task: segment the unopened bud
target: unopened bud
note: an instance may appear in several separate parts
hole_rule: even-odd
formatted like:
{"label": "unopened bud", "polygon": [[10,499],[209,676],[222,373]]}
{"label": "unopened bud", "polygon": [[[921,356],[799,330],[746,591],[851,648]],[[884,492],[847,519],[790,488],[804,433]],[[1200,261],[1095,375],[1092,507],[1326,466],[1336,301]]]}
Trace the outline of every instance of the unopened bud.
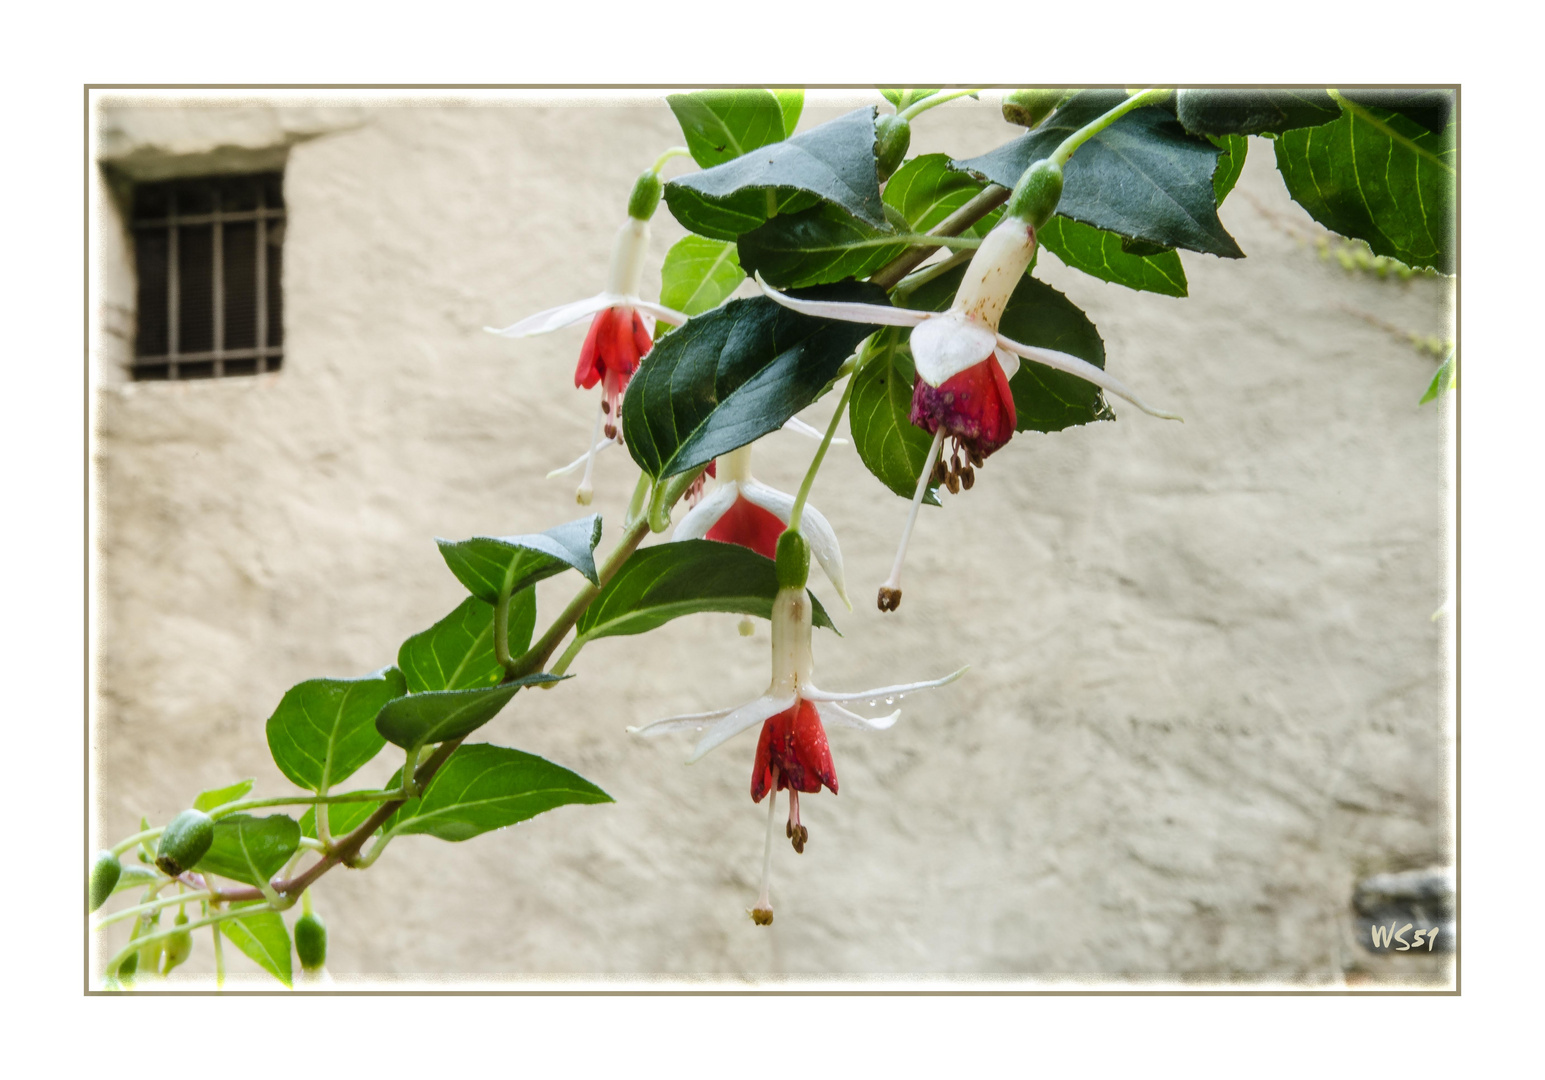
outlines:
{"label": "unopened bud", "polygon": [[895,611],[899,606],[902,594],[900,589],[886,586],[881,586],[878,593],[878,607],[880,611],[885,612]]}
{"label": "unopened bud", "polygon": [[1033,163],[1023,174],[1010,196],[1005,212],[1010,217],[1025,221],[1033,228],[1039,228],[1054,214],[1063,191],[1063,169],[1052,159],[1042,159]]}
{"label": "unopened bud", "polygon": [[120,877],[122,868],[118,857],[109,851],[100,851],[89,876],[88,899],[88,911],[96,911],[111,895]]}
{"label": "unopened bud", "polygon": [[646,170],[637,180],[630,195],[628,206],[628,216],[641,221],[648,221],[654,213],[660,201],[663,187],[658,174],[651,170]]}
{"label": "unopened bud", "polygon": [[808,543],[799,532],[786,529],[779,537],[776,550],[776,571],[779,588],[804,588],[808,581],[810,554]]}
{"label": "unopened bud", "polygon": [[301,916],[294,925],[294,940],[296,953],[304,970],[308,972],[319,971],[326,962],[327,933],[325,925],[319,917],[312,912]]}
{"label": "unopened bud", "polygon": [[1002,103],[1002,115],[1007,122],[1032,129],[1054,111],[1064,95],[1064,91],[1048,89],[1017,89],[1006,95]]}
{"label": "unopened bud", "polygon": [[883,182],[893,174],[903,161],[910,146],[910,122],[897,114],[886,114],[877,121],[875,149],[878,179]]}
{"label": "unopened bud", "polygon": [[[163,946],[161,973],[164,976],[183,963],[191,956],[193,945],[191,935],[188,931],[182,930],[167,938]],[[190,920],[184,911],[179,912],[173,924],[178,927],[186,926]]]}
{"label": "unopened bud", "polygon": [[182,811],[165,829],[160,836],[156,852],[156,865],[169,876],[176,877],[186,871],[193,869],[210,847],[213,841],[214,823],[208,815],[196,809]]}

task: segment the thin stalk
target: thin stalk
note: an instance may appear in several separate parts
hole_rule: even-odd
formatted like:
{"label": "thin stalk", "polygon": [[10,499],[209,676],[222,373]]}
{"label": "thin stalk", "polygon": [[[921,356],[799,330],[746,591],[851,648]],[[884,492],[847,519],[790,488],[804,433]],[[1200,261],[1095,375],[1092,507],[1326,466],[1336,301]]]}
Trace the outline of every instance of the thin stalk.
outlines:
{"label": "thin stalk", "polygon": [[183,903],[210,899],[214,895],[210,890],[201,892],[181,893],[175,896],[165,897],[116,912],[101,918],[93,925],[92,930],[100,930],[111,924],[152,911]]}
{"label": "thin stalk", "polygon": [[892,298],[900,298],[908,296],[918,288],[970,260],[972,253],[968,251],[954,252],[950,257],[929,265],[909,275],[897,284],[892,291]]}
{"label": "thin stalk", "polygon": [[133,835],[121,841],[109,850],[114,856],[120,856],[141,842],[156,840],[164,830],[164,826],[143,831]]}
{"label": "thin stalk", "polygon": [[624,530],[629,529],[639,519],[647,505],[650,487],[652,481],[648,474],[641,471],[624,517]]}
{"label": "thin stalk", "polygon": [[225,969],[222,936],[217,926],[212,926],[213,946],[217,989],[223,989],[225,980]]}
{"label": "thin stalk", "polygon": [[934,94],[911,104],[898,114],[900,118],[909,121],[921,113],[950,101],[979,93],[981,88],[969,88]]}
{"label": "thin stalk", "polygon": [[1169,89],[1147,89],[1136,94],[1065,138],[1050,157],[1057,165],[1065,167],[1069,159],[1084,142],[1096,135],[1128,113],[1139,108],[1162,100],[1173,91]]}
{"label": "thin stalk", "polygon": [[683,146],[674,146],[663,152],[655,161],[651,167],[650,171],[656,174],[660,173],[666,163],[673,158],[679,157],[690,156],[690,150]]}
{"label": "thin stalk", "polygon": [[928,259],[939,248],[941,239],[956,236],[974,224],[1008,199],[1011,190],[993,183],[957,210],[926,235],[933,241],[932,246],[920,246],[911,248],[870,276],[869,280],[889,290],[909,273]]}
{"label": "thin stalk", "polygon": [[[322,796],[286,796],[245,800],[228,804],[210,812],[211,818],[218,820],[231,814],[251,809],[292,805],[324,805],[338,803],[371,802],[401,797],[406,793],[402,789],[388,790],[361,791]],[[153,830],[156,834],[162,830]]]}
{"label": "thin stalk", "polygon": [[[845,411],[856,380],[857,368],[854,373],[848,378],[823,438],[813,457],[793,505],[787,527],[789,531],[799,532],[803,510],[817,474],[823,462],[838,425]],[[858,364],[861,368],[863,356],[867,356],[868,350],[867,344]]]}
{"label": "thin stalk", "polygon": [[503,668],[508,669],[511,663],[508,641],[508,622],[510,595],[512,582],[507,582],[498,595],[495,606],[493,635],[496,662]]}
{"label": "thin stalk", "polygon": [[251,914],[264,909],[252,908],[243,908],[233,911],[225,911],[196,921],[162,930],[133,940],[112,957],[106,966],[107,972],[114,973],[130,953],[138,951],[148,945],[184,932],[191,932],[207,926],[215,926],[230,919]]}

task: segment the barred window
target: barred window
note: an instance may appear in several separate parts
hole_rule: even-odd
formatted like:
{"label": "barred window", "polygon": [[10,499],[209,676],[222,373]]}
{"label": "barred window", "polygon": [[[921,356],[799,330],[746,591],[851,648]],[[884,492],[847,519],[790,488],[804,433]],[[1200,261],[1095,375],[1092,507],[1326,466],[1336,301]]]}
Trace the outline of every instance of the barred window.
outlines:
{"label": "barred window", "polygon": [[281,253],[285,219],[281,172],[267,172],[138,184],[133,193],[131,222],[138,279],[137,334],[131,377],[141,380],[179,380],[255,374],[278,370],[282,361]]}

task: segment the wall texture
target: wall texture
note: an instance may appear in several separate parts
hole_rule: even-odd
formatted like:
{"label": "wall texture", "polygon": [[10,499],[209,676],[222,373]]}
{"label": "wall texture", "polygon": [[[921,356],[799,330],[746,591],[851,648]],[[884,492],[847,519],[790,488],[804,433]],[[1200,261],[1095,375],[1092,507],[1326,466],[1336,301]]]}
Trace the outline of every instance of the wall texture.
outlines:
{"label": "wall texture", "polygon": [[[1250,257],[1238,264],[1186,253],[1190,299],[1134,294],[1042,259],[1038,273],[1087,310],[1105,336],[1111,369],[1187,423],[1162,423],[1116,401],[1119,422],[1015,440],[980,471],[975,490],[923,515],[908,561],[905,605],[890,617],[872,607],[907,509],[871,479],[849,447],[832,454],[812,497],[839,531],[857,610],[848,615],[815,577],[845,636],[817,639],[818,677],[837,690],[973,670],[949,689],[918,695],[887,734],[832,733],[842,793],[804,800],[812,841],[802,857],[780,842],[774,856],[775,925],[752,926],[765,815],[747,796],[754,733],[685,768],[688,739],[635,740],[626,725],[751,698],[767,681],[767,626],[743,640],[727,615],[684,619],[645,639],[602,641],[585,650],[562,689],[522,694],[484,733],[574,768],[615,796],[616,806],[565,808],[468,845],[404,838],[368,873],[333,872],[318,889],[335,975],[1050,975],[1340,980],[1345,972],[1441,968],[1440,956],[1394,968],[1351,944],[1349,898],[1362,875],[1450,861],[1450,747],[1444,643],[1446,473],[1446,405],[1417,407],[1433,366],[1384,327],[1447,334],[1449,285],[1349,274],[1302,242],[1319,231],[1286,196],[1266,142],[1253,140],[1249,165],[1221,217]],[[287,687],[310,676],[357,676],[393,661],[399,641],[447,613],[461,597],[431,538],[533,531],[576,516],[570,481],[541,478],[583,450],[595,401],[571,386],[582,328],[517,343],[480,330],[599,290],[632,177],[680,134],[665,107],[563,101],[228,103],[115,98],[98,110],[98,145],[108,176],[155,177],[187,169],[286,160],[285,363],[280,374],[185,384],[125,383],[133,323],[132,261],[116,204],[102,184],[97,209],[95,792],[102,839],[175,814],[197,790],[253,775],[264,793],[290,790],[267,756],[263,723]],[[960,102],[919,120],[913,150],[970,154],[1012,136],[992,105]],[[756,450],[759,478],[792,491],[814,443],[780,432]],[[613,537],[636,472],[623,454],[599,463],[596,501]],[[656,261],[682,232],[661,207],[652,248]],[[541,585],[541,608],[555,613],[573,582]],[[384,755],[358,777],[380,783],[396,764]],[[811,108],[802,128],[838,112]],[[189,969],[210,969],[204,944]]]}

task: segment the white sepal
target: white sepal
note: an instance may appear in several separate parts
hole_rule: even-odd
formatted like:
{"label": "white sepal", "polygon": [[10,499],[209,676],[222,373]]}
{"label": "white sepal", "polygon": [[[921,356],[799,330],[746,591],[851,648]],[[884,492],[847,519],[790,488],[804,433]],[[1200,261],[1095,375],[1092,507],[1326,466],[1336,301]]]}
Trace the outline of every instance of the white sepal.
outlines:
{"label": "white sepal", "polygon": [[676,327],[680,327],[686,323],[689,317],[683,313],[656,303],[645,301],[636,297],[626,297],[628,305],[648,314],[661,321]]}
{"label": "white sepal", "polygon": [[1162,419],[1183,420],[1179,415],[1154,409],[1139,398],[1123,383],[1099,368],[1077,357],[1064,353],[1018,343],[998,334],[996,339],[999,346],[1027,360],[1076,376],[1103,388],[1130,402],[1144,412]]}
{"label": "white sepal", "polygon": [[994,355],[1003,371],[1006,380],[1011,380],[1021,366],[1018,356],[998,346],[994,351]]}
{"label": "white sepal", "polygon": [[630,726],[625,730],[629,733],[649,737],[667,733],[686,730],[701,731],[711,723],[727,716],[738,707],[732,706],[723,709],[693,714],[684,714],[652,721],[642,725]]}
{"label": "white sepal", "polygon": [[884,717],[868,718],[852,712],[840,705],[833,702],[824,702],[816,707],[824,723],[835,723],[841,726],[869,731],[887,730],[896,723],[900,715],[899,708]]}
{"label": "white sepal", "polygon": [[[792,417],[783,424],[781,430],[795,433],[818,440],[824,439],[825,433],[796,417]],[[831,441],[831,445],[847,445],[849,440],[839,437],[834,437]]]}
{"label": "white sepal", "polygon": [[776,697],[766,695],[741,706],[713,724],[699,741],[687,760],[688,764],[694,763],[710,751],[734,736],[792,707],[798,699],[792,695]]}
{"label": "white sepal", "polygon": [[588,316],[607,308],[626,304],[628,298],[616,293],[604,292],[594,296],[540,312],[502,329],[489,327],[483,328],[488,332],[506,337],[517,338],[546,333],[571,325]]}
{"label": "white sepal", "polygon": [[958,310],[952,310],[932,317],[914,329],[909,340],[917,375],[930,386],[938,387],[950,378],[981,363],[994,354],[996,342],[994,332]]}
{"label": "white sepal", "polygon": [[874,325],[916,326],[931,317],[931,313],[888,306],[847,302],[809,301],[790,297],[768,286],[758,271],[756,278],[765,295],[782,306],[800,313],[817,317]]}
{"label": "white sepal", "polygon": [[739,494],[739,486],[731,481],[722,484],[704,498],[684,516],[676,526],[672,539],[677,541],[704,538],[706,534],[731,507]]}
{"label": "white sepal", "polygon": [[808,685],[801,690],[801,697],[818,702],[845,702],[865,700],[878,700],[916,691],[944,686],[960,678],[970,668],[964,667],[955,672],[936,680],[884,687],[853,693],[833,693],[821,690],[817,687]]}
{"label": "white sepal", "polygon": [[[553,470],[545,475],[549,479],[571,474],[581,468],[590,458],[592,454],[588,453],[581,456],[571,463]],[[604,439],[594,444],[593,453],[597,455],[614,445],[619,445],[615,439]]]}

